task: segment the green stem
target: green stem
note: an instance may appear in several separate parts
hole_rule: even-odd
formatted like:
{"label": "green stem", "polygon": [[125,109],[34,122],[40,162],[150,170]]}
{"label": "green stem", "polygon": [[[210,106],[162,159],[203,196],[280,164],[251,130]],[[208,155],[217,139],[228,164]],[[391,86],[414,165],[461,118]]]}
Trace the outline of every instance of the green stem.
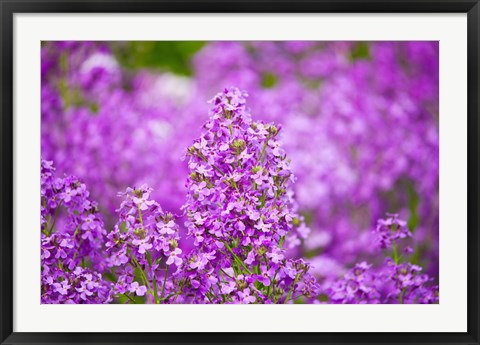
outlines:
{"label": "green stem", "polygon": [[283,249],[283,244],[285,240],[285,236],[281,236],[280,238],[278,247],[281,249]]}
{"label": "green stem", "polygon": [[55,213],[53,222],[48,232],[48,236],[50,236],[54,228],[56,221],[58,217],[60,207],[62,203],[62,201],[61,200],[57,207]]}
{"label": "green stem", "polygon": [[187,282],[183,281],[178,285],[180,285],[179,288],[178,292],[177,292],[173,301],[173,303],[175,303],[178,297],[182,291],[182,289],[184,285]]}
{"label": "green stem", "polygon": [[133,255],[130,255],[130,257],[135,264],[136,266],[139,270],[143,280],[145,284],[148,288],[149,292],[153,295],[154,295],[153,291],[144,271],[136,259]]}
{"label": "green stem", "polygon": [[252,274],[252,273],[246,266],[242,260],[237,256],[226,242],[223,242],[226,247],[233,256],[235,260],[239,264],[250,274]]}
{"label": "green stem", "polygon": [[164,296],[166,297],[162,299],[165,300],[166,300],[170,298],[171,297],[175,296],[176,294],[177,293],[172,293],[170,294],[166,296]]}
{"label": "green stem", "polygon": [[265,261],[267,270],[268,270],[270,269],[269,264],[268,258],[267,258],[266,254],[263,254],[263,257]]}
{"label": "green stem", "polygon": [[[221,294],[222,300],[225,304],[226,301],[226,298],[224,294]],[[218,280],[216,284],[219,290],[220,291],[221,291],[221,287],[219,281],[218,283]],[[220,270],[225,273],[222,269]]]}
{"label": "green stem", "polygon": [[233,277],[228,274],[221,268],[220,269],[221,273],[222,272],[228,277],[232,279],[234,279],[234,277]]}
{"label": "green stem", "polygon": [[257,206],[258,211],[259,210],[261,209],[265,206],[266,200],[266,195],[265,191],[263,192],[262,193],[262,197],[261,195],[259,202],[260,200],[260,205]]}
{"label": "green stem", "polygon": [[153,286],[154,292],[154,303],[156,304],[160,304],[160,302],[157,295],[158,293],[157,287],[157,283],[155,274],[154,273],[153,282],[154,288]]}
{"label": "green stem", "polygon": [[[271,291],[273,288],[273,287],[277,272],[275,272],[274,277],[271,279],[270,280],[271,283],[270,284],[267,288],[267,297],[270,297]],[[264,254],[263,256],[265,261],[267,270],[270,270],[270,266],[269,263],[267,256]]]}
{"label": "green stem", "polygon": [[237,185],[235,181],[232,180],[233,186],[236,190],[236,191],[240,193],[240,192]]}
{"label": "green stem", "polygon": [[166,269],[163,283],[162,287],[161,294],[160,298],[162,299],[164,294],[166,282],[169,269],[169,266],[167,266]]}
{"label": "green stem", "polygon": [[138,207],[139,219],[142,226],[143,228],[143,218],[142,213],[139,205]]}
{"label": "green stem", "polygon": [[[75,250],[74,254],[74,258],[75,260],[78,254],[78,249],[81,248],[81,247],[83,243],[83,238],[80,238],[79,244],[78,245]],[[74,235],[75,236],[77,231],[76,231]],[[78,231],[78,226],[77,229]],[[83,258],[82,259],[83,261]]]}
{"label": "green stem", "polygon": [[291,288],[290,289],[284,302],[285,305],[291,297],[292,294],[296,284],[298,282],[300,275],[301,274],[297,274]]}
{"label": "green stem", "polygon": [[271,139],[271,135],[268,135],[265,142],[261,152],[259,156],[258,161],[260,162],[262,161],[262,157],[265,152],[268,145],[268,141]]}
{"label": "green stem", "polygon": [[399,304],[404,304],[405,289],[402,289],[400,293],[398,298]]}
{"label": "green stem", "polygon": [[131,298],[128,294],[124,293],[123,295],[125,295],[129,300],[135,304],[137,304],[134,299]]}
{"label": "green stem", "polygon": [[275,279],[278,272],[279,271],[276,271],[273,278],[272,279],[271,284],[268,288],[267,293],[267,297],[269,297],[270,299],[271,291],[272,293],[275,287],[274,284],[275,286]]}
{"label": "green stem", "polygon": [[[131,257],[135,264],[139,270],[142,276],[142,278],[147,286],[150,294],[153,296],[155,304],[159,304],[159,302],[157,294],[157,288],[155,272],[153,275],[153,282],[154,286],[153,290],[152,288],[147,277],[144,271],[136,259],[132,254]],[[140,224],[144,227],[143,220],[143,215],[139,205],[137,205],[137,206],[139,217]],[[147,259],[149,254],[147,251]]]}
{"label": "green stem", "polygon": [[208,160],[202,153],[198,152],[198,156],[207,163],[209,164],[221,174],[222,176],[225,175],[218,167],[213,164],[210,164],[208,161]]}
{"label": "green stem", "polygon": [[393,241],[393,258],[396,266],[397,265],[399,264],[399,260],[397,248],[396,243],[397,242]]}

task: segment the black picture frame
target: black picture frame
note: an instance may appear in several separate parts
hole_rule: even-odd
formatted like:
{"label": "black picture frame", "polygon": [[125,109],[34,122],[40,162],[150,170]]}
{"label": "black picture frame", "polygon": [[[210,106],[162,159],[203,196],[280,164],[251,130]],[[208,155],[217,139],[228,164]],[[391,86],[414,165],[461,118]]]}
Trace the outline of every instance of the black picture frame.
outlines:
{"label": "black picture frame", "polygon": [[[228,1],[206,0],[199,1],[167,0],[118,0],[86,0],[82,1],[38,0],[24,1],[0,0],[1,20],[1,67],[0,74],[1,100],[0,133],[1,142],[0,217],[0,338],[1,344],[115,344],[147,344],[232,343],[242,344],[289,343],[361,344],[382,343],[411,344],[479,344],[479,283],[480,279],[479,262],[479,179],[479,112],[480,82],[479,61],[480,5],[479,0],[373,0],[365,1],[343,0],[238,0]],[[203,13],[253,12],[262,13],[415,13],[427,13],[452,12],[468,14],[468,226],[468,309],[466,333],[233,333],[226,336],[222,333],[23,333],[13,332],[13,201],[15,197],[13,190],[14,173],[13,166],[13,39],[13,18],[15,13],[89,13],[93,12],[108,13],[136,13],[149,12],[172,13],[176,12]]]}

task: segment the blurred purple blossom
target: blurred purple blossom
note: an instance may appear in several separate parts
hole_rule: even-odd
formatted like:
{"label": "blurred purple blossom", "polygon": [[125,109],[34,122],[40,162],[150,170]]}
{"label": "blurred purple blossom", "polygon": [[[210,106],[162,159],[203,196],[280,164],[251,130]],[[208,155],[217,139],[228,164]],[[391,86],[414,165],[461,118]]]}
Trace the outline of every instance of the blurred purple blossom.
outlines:
{"label": "blurred purple blossom", "polygon": [[[438,171],[439,167],[438,68],[438,42],[210,42],[193,57],[193,78],[181,77],[166,72],[130,71],[121,66],[114,54],[115,43],[89,42],[47,42],[42,47],[42,157],[55,162],[59,174],[77,175],[88,187],[89,193],[61,177],[52,180],[42,208],[42,227],[53,222],[55,209],[64,210],[56,218],[55,228],[66,229],[42,240],[42,260],[58,256],[73,265],[68,252],[77,246],[79,239],[91,244],[83,249],[82,256],[92,254],[93,270],[103,272],[98,230],[108,228],[123,233],[115,211],[118,207],[117,192],[131,186],[150,185],[153,190],[134,201],[142,213],[159,204],[158,212],[176,214],[185,201],[185,177],[192,173],[241,185],[247,177],[269,198],[270,172],[253,167],[255,171],[227,170],[221,179],[213,165],[220,156],[228,164],[250,165],[256,154],[243,146],[250,133],[233,143],[224,142],[236,128],[226,118],[215,130],[219,137],[215,153],[210,156],[208,139],[196,141],[193,147],[204,155],[209,164],[189,165],[179,159],[194,138],[200,138],[209,105],[204,101],[230,84],[249,91],[248,109],[244,109],[244,95],[233,93],[225,111],[235,111],[240,107],[247,118],[251,112],[257,120],[262,120],[256,130],[257,135],[268,135],[268,122],[281,123],[281,143],[267,140],[267,151],[276,159],[287,154],[289,159],[278,163],[279,176],[292,169],[297,180],[285,191],[285,198],[295,199],[294,211],[305,221],[295,224],[295,235],[285,238],[286,252],[266,252],[266,258],[276,264],[292,257],[302,257],[311,264],[310,271],[325,292],[358,262],[372,262],[367,272],[381,270],[384,278],[389,266],[381,260],[403,235],[409,237],[396,252],[425,267],[425,272],[438,284]],[[224,219],[244,211],[256,230],[268,236],[279,223],[276,219],[264,218],[262,212],[226,198],[217,201],[226,205],[220,216],[210,225],[207,214],[197,213],[187,219],[194,225],[183,226],[186,217],[152,223],[162,236],[183,237],[176,245],[187,255],[193,249],[209,245],[209,235],[220,236],[224,231]],[[212,254],[206,251],[188,264],[205,271],[207,284],[231,286],[208,269]],[[216,197],[207,182],[190,183],[189,195],[201,204]],[[129,238],[139,256],[149,252],[154,237],[138,238]],[[374,231],[378,219],[393,211],[405,222],[393,226],[383,223]],[[135,274],[133,270],[115,284],[118,291],[127,291]],[[241,218],[231,222],[231,232],[249,232],[249,224]],[[129,262],[121,253],[113,250],[110,264],[120,266]],[[251,265],[259,256],[252,250],[244,258]],[[221,241],[215,241],[212,248],[215,252],[227,250]],[[166,256],[172,253],[167,246],[159,250]],[[405,302],[413,303],[421,299],[406,296]],[[376,243],[386,250],[379,256]],[[430,302],[437,299],[425,290]],[[79,233],[71,229],[81,223]],[[168,278],[166,289],[175,283]],[[256,290],[249,288],[248,299]],[[160,271],[155,280],[165,277]],[[401,276],[409,283],[409,274]],[[239,294],[232,298],[244,301]],[[296,223],[297,218],[285,221]]]}

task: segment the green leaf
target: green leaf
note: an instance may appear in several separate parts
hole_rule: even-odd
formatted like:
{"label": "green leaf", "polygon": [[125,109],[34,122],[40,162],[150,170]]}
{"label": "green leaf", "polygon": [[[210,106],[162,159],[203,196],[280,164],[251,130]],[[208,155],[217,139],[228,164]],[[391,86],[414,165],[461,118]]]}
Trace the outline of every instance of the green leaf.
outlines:
{"label": "green leaf", "polygon": [[118,303],[121,304],[125,304],[129,301],[130,301],[128,297],[124,295],[120,295],[118,298]]}
{"label": "green leaf", "polygon": [[180,75],[184,75],[188,76],[192,75],[191,59],[205,44],[205,42],[199,41],[132,41],[128,42],[112,42],[111,45],[115,55],[122,65],[130,69],[153,68],[171,72]]}
{"label": "green leaf", "polygon": [[146,257],[150,267],[152,266],[152,259],[150,254],[147,250],[146,253]]}
{"label": "green leaf", "polygon": [[370,57],[369,47],[369,43],[367,42],[358,42],[352,52],[351,56],[352,60],[367,59],[371,58]]}
{"label": "green leaf", "polygon": [[264,73],[262,76],[261,85],[265,88],[272,88],[277,85],[278,81],[278,77],[271,73]]}

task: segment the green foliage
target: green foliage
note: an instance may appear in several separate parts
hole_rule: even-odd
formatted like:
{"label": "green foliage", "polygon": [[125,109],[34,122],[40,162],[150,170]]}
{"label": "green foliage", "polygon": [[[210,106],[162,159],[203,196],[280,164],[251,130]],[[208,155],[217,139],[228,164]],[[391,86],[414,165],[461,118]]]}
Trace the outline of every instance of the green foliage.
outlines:
{"label": "green foliage", "polygon": [[418,207],[420,202],[420,198],[418,194],[417,194],[413,185],[410,185],[409,192],[409,204],[410,216],[408,220],[408,226],[409,230],[413,233],[420,221],[418,213]]}
{"label": "green foliage", "polygon": [[352,52],[351,56],[352,60],[365,59],[370,59],[369,44],[368,42],[360,42],[355,45],[355,46],[352,51]]}
{"label": "green foliage", "polygon": [[206,44],[200,41],[162,41],[158,42],[152,41],[131,41],[129,42],[117,42],[111,43],[112,49],[117,58],[122,65],[130,69],[136,69],[147,68],[158,69],[172,72],[181,75],[192,75],[191,60],[192,56]]}
{"label": "green foliage", "polygon": [[118,304],[124,304],[128,302],[130,303],[137,304],[145,304],[145,302],[144,297],[140,296],[137,296],[133,293],[128,293],[127,291],[127,293],[119,295],[118,296]]}
{"label": "green foliage", "polygon": [[329,299],[327,294],[323,293],[319,295],[318,295],[317,299],[321,302],[329,302]]}
{"label": "green foliage", "polygon": [[265,73],[262,75],[262,79],[261,83],[264,88],[273,88],[278,82],[278,77],[273,74],[269,73]]}

